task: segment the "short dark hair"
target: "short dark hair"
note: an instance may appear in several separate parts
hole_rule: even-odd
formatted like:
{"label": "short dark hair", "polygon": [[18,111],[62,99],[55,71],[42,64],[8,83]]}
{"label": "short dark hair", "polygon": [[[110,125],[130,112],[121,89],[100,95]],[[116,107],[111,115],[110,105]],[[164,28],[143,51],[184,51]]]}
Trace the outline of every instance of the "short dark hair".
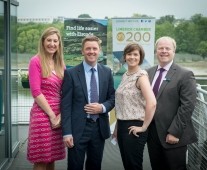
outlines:
{"label": "short dark hair", "polygon": [[97,36],[93,35],[89,35],[87,36],[86,37],[82,39],[82,49],[83,49],[86,42],[89,41],[93,41],[97,42],[101,50],[101,41]]}
{"label": "short dark hair", "polygon": [[126,55],[131,52],[135,50],[138,50],[140,55],[140,59],[139,64],[140,66],[142,64],[145,56],[145,53],[143,47],[137,43],[129,43],[124,49],[123,56],[125,62],[126,58]]}

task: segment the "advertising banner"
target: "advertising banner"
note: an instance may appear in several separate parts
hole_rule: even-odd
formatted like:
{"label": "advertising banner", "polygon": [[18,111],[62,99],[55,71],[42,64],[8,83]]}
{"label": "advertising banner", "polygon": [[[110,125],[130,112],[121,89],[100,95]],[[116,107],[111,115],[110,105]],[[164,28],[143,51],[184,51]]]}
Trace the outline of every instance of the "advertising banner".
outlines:
{"label": "advertising banner", "polygon": [[[140,44],[143,48],[145,52],[145,57],[142,65],[140,66],[144,69],[151,67],[154,63],[154,49],[155,27],[155,19],[153,18],[113,18],[112,21],[112,30],[113,60],[113,76],[114,80],[115,88],[117,88],[121,80],[123,73],[125,73],[127,69],[127,64],[124,62],[123,57],[123,51],[125,47],[128,43],[133,42]],[[110,117],[110,124],[111,132],[113,133],[115,125],[116,120],[115,116],[115,112],[114,108],[111,112]]]}
{"label": "advertising banner", "polygon": [[113,67],[114,77],[115,83],[115,87],[117,87],[123,74],[127,69],[127,65],[126,64],[123,60],[123,50],[126,45],[131,42],[134,42],[140,44],[144,48],[145,54],[145,58],[141,67],[144,69],[151,67],[154,63],[154,49],[155,27],[155,19],[153,18],[113,18],[112,21],[112,30],[113,38],[112,38],[114,62]]}
{"label": "advertising banner", "polygon": [[99,57],[99,61],[98,62],[105,64],[106,64],[107,41],[107,25],[108,21],[104,19],[65,19],[64,22],[64,35],[63,39],[64,47],[64,57],[67,68],[69,68],[78,64],[82,62],[83,61],[83,57],[81,53],[81,46],[82,40],[85,36],[90,35],[95,35],[101,39],[102,43],[101,42],[102,52]]}

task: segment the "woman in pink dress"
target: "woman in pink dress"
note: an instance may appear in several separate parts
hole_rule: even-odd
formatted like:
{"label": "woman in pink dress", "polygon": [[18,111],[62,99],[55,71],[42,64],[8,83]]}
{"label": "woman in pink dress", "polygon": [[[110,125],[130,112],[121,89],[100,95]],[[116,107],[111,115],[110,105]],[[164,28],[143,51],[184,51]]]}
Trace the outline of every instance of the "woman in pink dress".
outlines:
{"label": "woman in pink dress", "polygon": [[63,58],[63,48],[60,34],[59,30],[53,27],[50,27],[44,31],[40,39],[38,51],[38,54],[32,57],[29,64],[29,76],[30,88],[32,95],[34,99],[34,103],[31,109],[30,116],[29,132],[27,154],[27,158],[30,162],[34,164],[33,170],[55,170],[55,161],[60,160],[65,158],[65,148],[62,137],[62,131],[60,125],[60,108],[61,88],[62,82],[65,66]]}

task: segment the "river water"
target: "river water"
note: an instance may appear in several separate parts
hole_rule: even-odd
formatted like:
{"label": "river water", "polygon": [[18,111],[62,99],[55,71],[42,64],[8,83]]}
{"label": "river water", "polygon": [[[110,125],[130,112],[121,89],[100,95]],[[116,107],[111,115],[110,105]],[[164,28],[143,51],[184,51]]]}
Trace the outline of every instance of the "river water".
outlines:
{"label": "river water", "polygon": [[[22,87],[20,83],[19,82],[18,93],[18,119],[19,123],[24,123],[22,124],[26,123],[26,125],[29,121],[29,118],[30,110],[34,100],[33,99],[31,95],[30,90],[26,88],[26,89]],[[207,79],[203,80],[197,80],[197,83],[203,85],[207,85]],[[115,76],[114,79],[115,82],[115,86],[118,86],[118,81],[120,81],[121,76]],[[203,89],[207,90],[207,86],[205,87],[203,87]]]}

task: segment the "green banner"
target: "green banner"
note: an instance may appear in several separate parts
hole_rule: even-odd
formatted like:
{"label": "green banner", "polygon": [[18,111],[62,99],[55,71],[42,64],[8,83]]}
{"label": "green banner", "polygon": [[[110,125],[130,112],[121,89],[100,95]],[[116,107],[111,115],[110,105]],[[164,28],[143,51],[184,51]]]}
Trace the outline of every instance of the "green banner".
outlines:
{"label": "green banner", "polygon": [[64,24],[64,35],[63,39],[64,47],[64,57],[65,63],[67,67],[68,68],[72,67],[82,62],[83,61],[83,57],[81,53],[81,43],[83,38],[88,35],[94,35],[100,38],[102,42],[101,44],[102,50],[102,52],[99,57],[99,61],[97,62],[101,63],[106,64],[107,42],[107,25],[108,21],[105,19],[65,19]]}

